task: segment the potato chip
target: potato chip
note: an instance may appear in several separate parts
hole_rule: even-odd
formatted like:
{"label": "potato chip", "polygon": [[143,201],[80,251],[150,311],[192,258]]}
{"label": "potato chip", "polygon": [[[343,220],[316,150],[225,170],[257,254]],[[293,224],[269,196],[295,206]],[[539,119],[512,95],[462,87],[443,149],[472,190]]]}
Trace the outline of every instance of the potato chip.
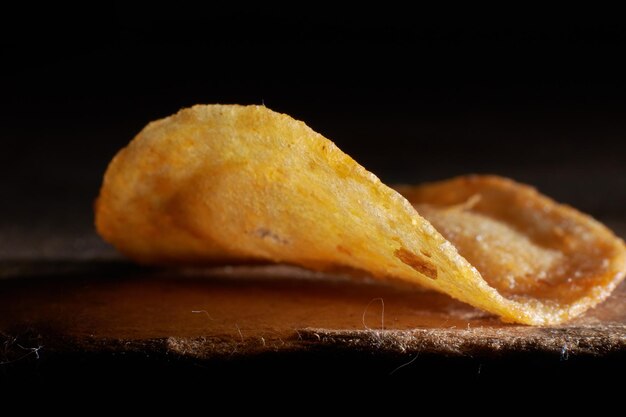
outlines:
{"label": "potato chip", "polygon": [[[109,165],[96,206],[96,227],[102,236],[129,257],[143,264],[198,264],[220,262],[269,261],[293,264],[316,270],[355,269],[385,279],[423,286],[446,293],[460,300],[501,316],[504,320],[532,324],[557,323],[574,316],[603,299],[623,277],[625,259],[623,243],[601,225],[570,208],[562,207],[526,188],[501,179],[473,179],[413,188],[400,188],[482,272],[477,269],[401,196],[305,124],[261,106],[209,105],[184,109],[175,115],[149,124]],[[506,213],[511,202],[512,213]]]}
{"label": "potato chip", "polygon": [[532,323],[558,323],[574,317],[605,299],[623,278],[626,267],[626,251],[623,243],[600,223],[570,207],[558,204],[529,187],[501,177],[473,175],[419,186],[395,186],[433,226],[458,249],[459,253],[475,267],[485,281],[507,299],[543,312],[544,319]]}

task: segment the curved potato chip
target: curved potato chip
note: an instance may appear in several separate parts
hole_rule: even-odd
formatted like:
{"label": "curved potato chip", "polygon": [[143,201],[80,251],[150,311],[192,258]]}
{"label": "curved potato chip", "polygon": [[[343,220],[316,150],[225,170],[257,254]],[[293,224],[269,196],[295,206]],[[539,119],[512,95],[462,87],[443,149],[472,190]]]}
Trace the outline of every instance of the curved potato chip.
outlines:
{"label": "curved potato chip", "polygon": [[548,323],[557,323],[576,316],[605,299],[623,278],[626,267],[626,250],[622,242],[602,224],[570,207],[559,204],[540,194],[533,188],[501,177],[472,175],[424,185],[396,187],[433,226],[458,249],[459,253],[473,265],[487,282],[506,298],[531,306],[540,306],[554,316]]}
{"label": "curved potato chip", "polygon": [[[96,227],[103,237],[132,259],[145,264],[196,263],[223,261],[267,260],[295,264],[314,269],[352,268],[366,271],[375,276],[424,286],[444,292],[460,300],[501,316],[505,320],[533,324],[557,323],[572,317],[605,297],[624,275],[624,245],[603,227],[571,209],[558,208],[570,214],[562,225],[563,236],[573,240],[572,250],[564,251],[560,245],[553,253],[523,241],[525,223],[516,218],[497,224],[520,239],[504,237],[502,242],[523,250],[522,259],[538,254],[538,261],[517,265],[517,258],[512,258],[510,271],[498,264],[496,255],[484,262],[496,274],[486,273],[496,289],[403,197],[338,149],[335,145],[300,122],[261,106],[209,105],[185,109],[170,117],[151,123],[125,148],[116,155],[107,170],[96,206]],[[534,292],[533,274],[554,265],[567,265],[589,267],[583,274],[591,283],[568,299],[543,297],[543,292]],[[501,270],[513,275],[514,288],[523,291],[521,273],[528,273],[529,293],[507,292],[497,273]],[[597,261],[567,263],[558,256],[571,256],[577,244]],[[537,209],[558,207],[545,198],[539,198],[540,204],[530,204],[525,215],[530,218],[543,214]],[[431,202],[421,197],[429,194],[428,188],[405,190],[416,203],[440,203],[434,196]],[[479,222],[459,243],[464,252],[472,234],[483,226],[493,231],[488,238],[497,237],[497,230]],[[473,203],[465,198],[450,199],[451,209],[466,214],[462,208]],[[538,233],[542,225],[555,225],[547,221],[534,223],[533,233]],[[586,230],[590,237],[580,240],[571,233]],[[550,278],[548,282],[561,283],[562,278]],[[601,249],[594,249],[594,242],[601,244]],[[518,211],[525,212],[521,202]]]}

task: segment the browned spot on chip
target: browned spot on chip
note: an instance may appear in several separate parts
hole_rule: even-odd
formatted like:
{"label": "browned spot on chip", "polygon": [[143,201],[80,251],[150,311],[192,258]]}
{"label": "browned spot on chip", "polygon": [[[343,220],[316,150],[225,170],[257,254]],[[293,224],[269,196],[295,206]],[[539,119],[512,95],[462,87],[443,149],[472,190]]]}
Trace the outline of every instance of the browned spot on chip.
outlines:
{"label": "browned spot on chip", "polygon": [[404,248],[399,248],[393,254],[404,263],[410,266],[417,271],[431,279],[437,279],[437,270],[436,266],[425,260],[421,257],[409,251]]}
{"label": "browned spot on chip", "polygon": [[432,254],[430,252],[420,249],[420,253],[425,256],[429,258],[433,257],[432,256]]}
{"label": "browned spot on chip", "polygon": [[350,256],[352,255],[352,252],[347,248],[341,245],[337,245],[336,249],[340,252]]}

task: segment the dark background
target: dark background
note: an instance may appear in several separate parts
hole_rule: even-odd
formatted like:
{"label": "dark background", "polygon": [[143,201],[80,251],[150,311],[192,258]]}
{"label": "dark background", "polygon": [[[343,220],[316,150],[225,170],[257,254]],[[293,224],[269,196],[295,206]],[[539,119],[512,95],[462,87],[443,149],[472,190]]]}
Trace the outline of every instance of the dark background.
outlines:
{"label": "dark background", "polygon": [[561,10],[549,15],[543,10],[434,10],[421,8],[415,13],[388,4],[376,8],[327,6],[317,3],[302,8],[284,9],[260,3],[253,6],[212,4],[201,8],[178,1],[175,6],[132,6],[110,3],[83,8],[12,6],[3,10],[0,28],[1,57],[0,168],[0,238],[15,249],[20,235],[58,230],[91,234],[91,206],[109,159],[149,121],[197,103],[260,103],[305,121],[386,182],[419,182],[473,172],[497,173],[528,182],[561,201],[569,202],[610,223],[623,222],[626,205],[626,117],[626,81],[623,60],[626,32],[618,14],[607,10],[601,17],[582,10],[579,16],[565,16]]}

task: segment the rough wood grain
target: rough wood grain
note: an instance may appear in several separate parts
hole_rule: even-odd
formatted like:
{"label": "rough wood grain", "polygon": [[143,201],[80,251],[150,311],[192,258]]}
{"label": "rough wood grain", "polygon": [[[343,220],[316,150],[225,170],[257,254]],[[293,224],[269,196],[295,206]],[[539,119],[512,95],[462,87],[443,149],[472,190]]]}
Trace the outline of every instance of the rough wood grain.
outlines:
{"label": "rough wood grain", "polygon": [[[350,375],[363,382],[375,375],[411,376],[414,381],[487,380],[500,381],[510,375],[526,375],[535,385],[537,372],[547,376],[546,384],[586,377],[596,382],[603,375],[622,375],[626,356],[626,286],[620,287],[607,302],[566,326],[543,328],[509,325],[443,295],[392,288],[369,281],[326,276],[286,267],[246,267],[205,270],[144,270],[125,261],[99,239],[91,229],[72,229],[47,222],[45,228],[0,228],[0,381],[24,381],[29,388],[34,381],[61,382],[88,381],[92,384],[110,380],[135,384],[195,381],[205,386],[208,377],[221,381],[230,378],[239,385],[244,375],[282,375],[287,381],[306,376]],[[625,238],[626,223],[619,219],[606,223]]]}
{"label": "rough wood grain", "polygon": [[277,352],[308,352],[323,351],[401,355],[430,354],[446,356],[495,357],[523,352],[552,355],[556,358],[606,355],[626,352],[626,287],[622,285],[609,300],[580,319],[563,326],[546,328],[502,324],[498,319],[438,293],[407,291],[364,280],[359,282],[341,276],[325,276],[286,266],[259,266],[215,268],[208,270],[145,270],[120,261],[50,262],[5,262],[0,267],[0,342],[4,348],[0,362],[9,363],[18,360],[34,360],[42,353],[73,353],[106,352],[156,354],[199,360],[221,360]]}

